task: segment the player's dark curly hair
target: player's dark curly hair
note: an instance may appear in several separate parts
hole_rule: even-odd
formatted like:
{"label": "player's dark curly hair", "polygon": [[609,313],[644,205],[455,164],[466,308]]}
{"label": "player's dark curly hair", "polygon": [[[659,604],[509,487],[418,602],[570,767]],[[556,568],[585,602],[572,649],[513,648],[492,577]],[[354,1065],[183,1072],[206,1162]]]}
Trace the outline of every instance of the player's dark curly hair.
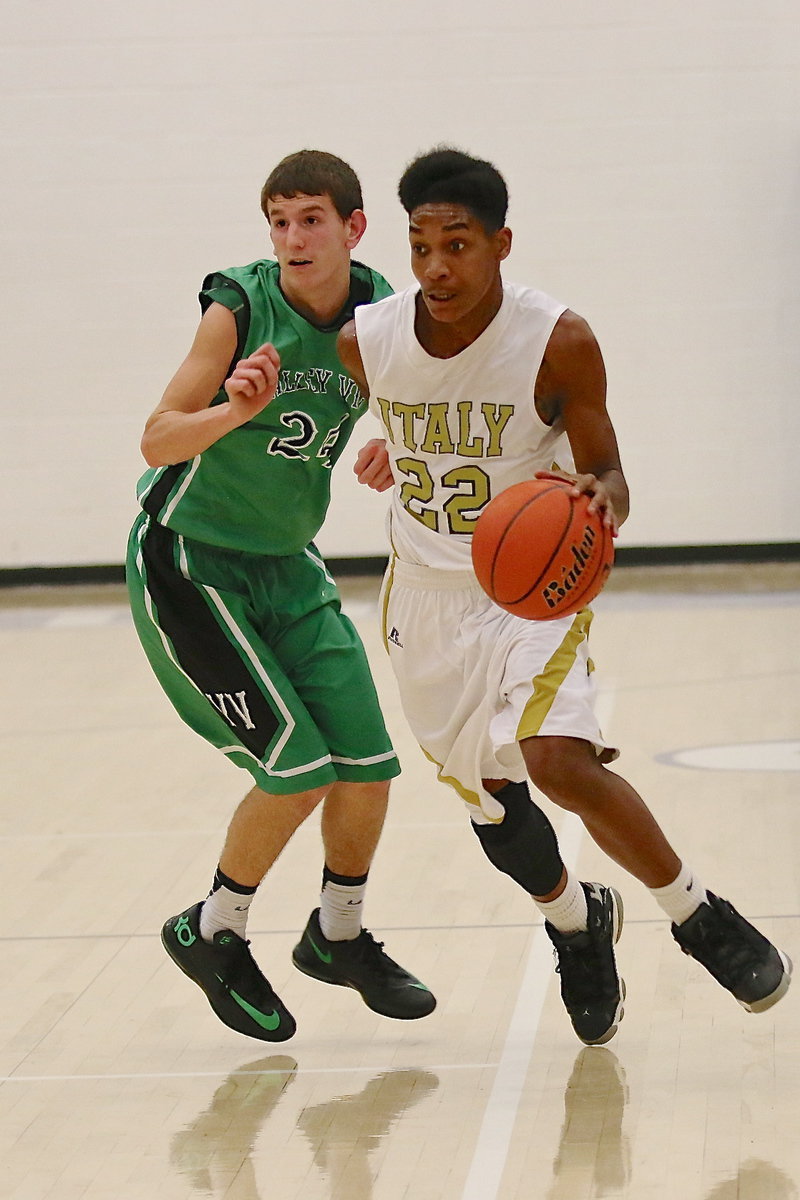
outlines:
{"label": "player's dark curly hair", "polygon": [[401,203],[408,214],[423,203],[450,203],[462,205],[473,213],[489,233],[493,233],[505,226],[508,203],[508,193],[505,181],[495,165],[448,146],[439,146],[413,160],[402,175],[398,190]]}
{"label": "player's dark curly hair", "polygon": [[356,209],[364,209],[360,182],[352,168],[344,161],[331,153],[315,150],[302,150],[286,156],[270,173],[261,191],[261,209],[268,217],[268,201],[279,197],[293,198],[299,194],[318,196],[328,194],[339,216],[345,221]]}

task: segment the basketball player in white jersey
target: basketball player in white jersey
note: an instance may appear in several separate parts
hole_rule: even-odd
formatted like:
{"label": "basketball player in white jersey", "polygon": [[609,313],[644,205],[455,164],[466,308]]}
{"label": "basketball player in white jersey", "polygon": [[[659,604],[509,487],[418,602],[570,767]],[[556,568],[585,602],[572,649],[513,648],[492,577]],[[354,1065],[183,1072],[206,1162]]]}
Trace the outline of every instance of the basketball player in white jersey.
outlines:
{"label": "basketball player in white jersey", "polygon": [[505,181],[493,165],[445,146],[416,158],[400,179],[399,196],[408,215],[412,267],[418,286],[360,310],[339,334],[339,354],[385,429],[385,438],[364,446],[355,467],[360,481],[379,490],[393,489],[388,525],[392,551],[381,595],[384,636],[407,719],[423,751],[466,803],[475,832],[489,860],[533,896],[555,948],[565,1004],[578,1037],[590,1044],[607,1042],[617,1029],[625,996],[612,951],[622,924],[622,902],[614,889],[577,880],[561,860],[552,826],[528,793],[527,778],[556,805],[578,814],[599,847],[646,886],[671,921],[674,938],[750,1011],[763,1012],[786,994],[792,963],[725,901],[712,894],[674,851],[639,794],[607,765],[619,753],[604,740],[593,711],[592,664],[586,646],[592,611],[549,621],[527,621],[498,609],[480,589],[471,566],[470,543],[475,521],[489,500],[507,487],[535,476],[571,480],[615,535],[628,513],[628,491],[606,402],[605,370],[596,339],[583,319],[540,291],[503,282],[501,266],[511,249]]}

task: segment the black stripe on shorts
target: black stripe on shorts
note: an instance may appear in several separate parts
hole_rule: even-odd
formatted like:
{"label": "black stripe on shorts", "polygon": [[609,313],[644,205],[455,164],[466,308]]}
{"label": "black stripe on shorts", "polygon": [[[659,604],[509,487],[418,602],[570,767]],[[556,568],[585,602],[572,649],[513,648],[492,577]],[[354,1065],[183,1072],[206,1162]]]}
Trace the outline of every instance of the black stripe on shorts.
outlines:
{"label": "black stripe on shorts", "polygon": [[158,478],[142,501],[142,507],[154,520],[158,520],[164,507],[167,503],[175,486],[187,469],[187,462],[169,465]]}
{"label": "black stripe on shorts", "polygon": [[221,628],[196,584],[182,575],[176,567],[176,534],[152,520],[141,544],[146,573],[146,586],[156,610],[158,626],[169,639],[180,667],[206,697],[209,703],[230,726],[237,739],[262,762],[282,723],[263,693],[252,671]]}

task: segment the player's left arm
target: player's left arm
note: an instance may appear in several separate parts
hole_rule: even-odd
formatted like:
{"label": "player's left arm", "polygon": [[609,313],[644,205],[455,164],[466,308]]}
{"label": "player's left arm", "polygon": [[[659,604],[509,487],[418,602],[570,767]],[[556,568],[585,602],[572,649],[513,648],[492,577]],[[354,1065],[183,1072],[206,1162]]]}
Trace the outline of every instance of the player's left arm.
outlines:
{"label": "player's left arm", "polygon": [[[359,482],[380,492],[385,491],[392,487],[394,482],[384,439],[371,439],[359,451],[353,468]],[[355,321],[351,320],[342,327],[337,338],[337,352],[344,367],[357,384],[361,393],[365,398],[369,398],[369,388],[358,343]]]}
{"label": "player's left arm", "polygon": [[585,493],[591,496],[589,509],[598,511],[615,536],[629,513],[629,494],[620,459],[616,436],[606,405],[606,375],[601,351],[592,330],[583,318],[568,310],[559,319],[551,335],[536,382],[535,397],[537,412],[549,423],[560,419],[569,440],[576,466],[576,478],[561,472],[537,472],[538,478],[564,478],[575,483],[576,494]]}

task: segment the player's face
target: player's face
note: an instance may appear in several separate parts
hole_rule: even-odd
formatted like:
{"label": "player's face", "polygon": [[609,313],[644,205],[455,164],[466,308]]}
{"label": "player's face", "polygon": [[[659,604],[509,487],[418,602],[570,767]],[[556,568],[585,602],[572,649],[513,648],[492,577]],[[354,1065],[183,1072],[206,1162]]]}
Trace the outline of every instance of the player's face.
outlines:
{"label": "player's face", "polygon": [[502,291],[500,264],[510,251],[511,235],[507,228],[489,234],[478,219],[463,206],[446,203],[426,203],[412,210],[409,223],[412,271],[420,285],[422,298],[431,317],[438,322],[455,324],[466,320],[480,322],[496,313]]}
{"label": "player's face", "polygon": [[[356,213],[344,221],[338,214],[329,195],[299,195],[292,197],[277,196],[267,203],[270,234],[276,258],[280,266],[282,284],[289,294],[315,293],[329,281],[339,279],[343,271],[349,270],[350,251],[360,238],[354,235]],[[363,214],[356,210],[362,222]]]}

